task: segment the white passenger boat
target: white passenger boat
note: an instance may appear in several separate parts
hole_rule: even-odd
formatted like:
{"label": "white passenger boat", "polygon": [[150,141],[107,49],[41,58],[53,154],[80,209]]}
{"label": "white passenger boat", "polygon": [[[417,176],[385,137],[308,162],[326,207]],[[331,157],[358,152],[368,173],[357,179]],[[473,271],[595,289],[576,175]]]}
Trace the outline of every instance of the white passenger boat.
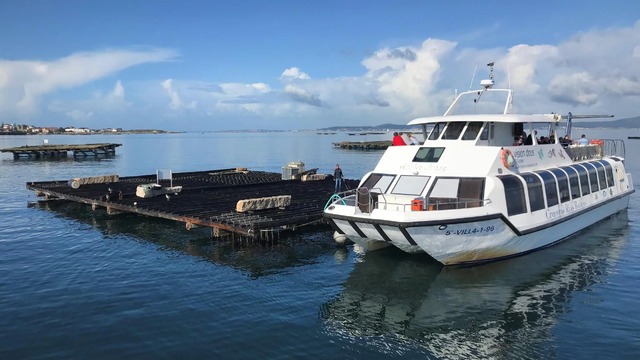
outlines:
{"label": "white passenger boat", "polygon": [[[347,238],[369,250],[374,250],[391,245],[410,253],[425,252],[444,265],[480,263],[520,255],[551,245],[627,208],[630,195],[635,191],[631,175],[625,169],[624,161],[625,149],[623,140],[593,140],[587,145],[570,145],[561,141],[561,135],[571,136],[571,119],[605,117],[612,115],[562,115],[556,114],[520,115],[511,113],[513,94],[512,89],[493,89],[493,63],[489,63],[490,79],[481,81],[482,89],[460,93],[443,116],[413,119],[408,125],[421,126],[424,143],[418,146],[392,146],[387,149],[374,169],[363,177],[357,189],[334,196],[323,213],[335,229],[335,240]],[[527,134],[531,140],[518,147],[519,137]],[[500,111],[486,111],[484,105],[499,105]],[[503,98],[499,103],[494,100],[497,94]],[[461,114],[465,107],[473,110]]]}

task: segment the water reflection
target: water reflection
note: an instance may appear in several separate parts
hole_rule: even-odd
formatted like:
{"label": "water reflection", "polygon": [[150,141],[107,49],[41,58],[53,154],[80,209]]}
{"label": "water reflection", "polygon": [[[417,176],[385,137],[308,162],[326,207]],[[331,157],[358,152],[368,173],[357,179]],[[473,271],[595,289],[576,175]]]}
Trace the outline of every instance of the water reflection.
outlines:
{"label": "water reflection", "polygon": [[90,162],[103,160],[108,159],[114,159],[118,156],[114,154],[96,154],[91,156],[55,155],[47,155],[35,157],[30,157],[26,156],[14,157],[1,160],[4,161],[8,161],[32,163],[53,162],[81,162],[86,161]]}
{"label": "water reflection", "polygon": [[92,211],[89,205],[60,201],[40,201],[29,204],[31,206],[50,211],[57,216],[86,224],[102,232],[106,240],[126,237],[130,242],[138,239],[157,245],[160,250],[173,251],[186,254],[221,265],[229,266],[248,273],[250,279],[282,272],[294,267],[315,263],[320,255],[331,255],[335,250],[331,230],[327,228],[309,228],[310,231],[297,233],[279,240],[254,243],[245,238],[229,238],[215,239],[211,237],[211,228],[201,228],[187,231],[184,224],[176,222],[128,213],[109,215],[102,209]]}
{"label": "water reflection", "polygon": [[616,260],[628,236],[628,215],[625,211],[554,247],[513,259],[467,268],[443,267],[428,259],[398,252],[392,249],[368,253],[362,256],[345,283],[343,292],[336,298],[324,305],[321,312],[329,333],[354,342],[365,341],[385,349],[403,343],[424,348],[426,352],[439,358],[495,358],[505,357],[544,358],[553,352],[552,329],[561,316],[569,310],[573,295],[603,281],[612,262]]}

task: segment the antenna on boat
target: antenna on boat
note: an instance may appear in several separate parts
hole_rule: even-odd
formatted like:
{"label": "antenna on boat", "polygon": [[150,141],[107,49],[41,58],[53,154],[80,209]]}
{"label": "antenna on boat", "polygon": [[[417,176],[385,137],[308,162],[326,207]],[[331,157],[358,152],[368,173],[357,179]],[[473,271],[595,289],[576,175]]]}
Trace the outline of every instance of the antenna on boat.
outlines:
{"label": "antenna on boat", "polygon": [[489,79],[482,80],[481,83],[481,87],[482,85],[486,91],[486,89],[490,89],[493,87],[494,83],[494,77],[493,70],[494,62],[492,62],[487,64],[487,66],[490,68]]}
{"label": "antenna on boat", "polygon": [[478,98],[474,99],[474,103],[478,103],[484,91],[488,90],[492,88],[494,84],[494,77],[493,70],[494,62],[491,62],[486,65],[490,68],[489,79],[485,79],[480,82],[481,86],[485,89],[478,91]]}
{"label": "antenna on boat", "polygon": [[471,81],[469,88],[469,91],[473,90],[472,89],[475,78],[475,76],[477,69],[477,64],[474,68],[474,70]]}

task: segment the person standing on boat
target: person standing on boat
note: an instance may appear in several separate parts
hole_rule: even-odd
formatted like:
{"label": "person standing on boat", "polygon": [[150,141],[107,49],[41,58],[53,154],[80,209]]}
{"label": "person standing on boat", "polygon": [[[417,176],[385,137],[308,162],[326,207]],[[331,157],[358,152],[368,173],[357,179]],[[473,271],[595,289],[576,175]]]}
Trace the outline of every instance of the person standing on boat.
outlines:
{"label": "person standing on boat", "polygon": [[580,139],[577,141],[578,145],[583,146],[587,145],[589,144],[589,140],[587,139],[585,134],[582,134]]}
{"label": "person standing on boat", "polygon": [[420,144],[416,137],[411,134],[412,133],[407,133],[407,136],[409,141],[409,145],[420,145]]}
{"label": "person standing on boat", "polygon": [[411,145],[411,142],[408,136],[409,134],[407,133],[399,132],[399,134],[402,139],[406,145]]}
{"label": "person standing on boat", "polygon": [[394,135],[392,141],[392,146],[399,146],[406,145],[406,144],[401,135],[396,132],[394,132]]}
{"label": "person standing on boat", "polygon": [[334,193],[336,193],[340,192],[342,186],[343,178],[343,174],[341,169],[337,163],[334,171],[335,185],[335,189]]}
{"label": "person standing on boat", "polygon": [[[533,145],[533,137],[537,137],[537,130],[534,130],[534,134],[532,136],[531,132],[526,138],[524,145]],[[537,138],[536,139],[537,141]]]}

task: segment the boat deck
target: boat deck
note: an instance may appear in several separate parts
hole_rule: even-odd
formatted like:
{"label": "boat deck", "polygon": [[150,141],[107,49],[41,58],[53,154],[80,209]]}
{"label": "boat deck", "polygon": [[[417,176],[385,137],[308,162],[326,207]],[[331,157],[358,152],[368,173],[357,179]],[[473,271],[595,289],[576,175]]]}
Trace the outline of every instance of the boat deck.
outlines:
{"label": "boat deck", "polygon": [[[333,193],[334,182],[330,176],[320,180],[305,181],[297,180],[282,180],[282,175],[278,173],[255,171],[249,171],[245,169],[221,169],[209,171],[174,173],[171,181],[173,186],[182,186],[182,190],[177,194],[164,195],[148,198],[139,198],[136,194],[137,185],[156,183],[156,174],[130,177],[104,176],[99,178],[110,179],[117,178],[117,182],[91,183],[73,188],[69,180],[26,183],[27,188],[48,200],[61,199],[91,205],[91,209],[105,208],[109,214],[124,213],[132,213],[183,222],[188,230],[197,227],[211,227],[213,236],[236,234],[253,238],[272,238],[282,231],[295,229],[305,225],[324,222],[322,213],[326,203]],[[291,202],[287,207],[241,212],[236,212],[236,206],[239,200],[281,196],[290,194]],[[359,181],[345,179],[347,188],[355,188]],[[161,180],[160,185],[170,186],[170,180]]]}

